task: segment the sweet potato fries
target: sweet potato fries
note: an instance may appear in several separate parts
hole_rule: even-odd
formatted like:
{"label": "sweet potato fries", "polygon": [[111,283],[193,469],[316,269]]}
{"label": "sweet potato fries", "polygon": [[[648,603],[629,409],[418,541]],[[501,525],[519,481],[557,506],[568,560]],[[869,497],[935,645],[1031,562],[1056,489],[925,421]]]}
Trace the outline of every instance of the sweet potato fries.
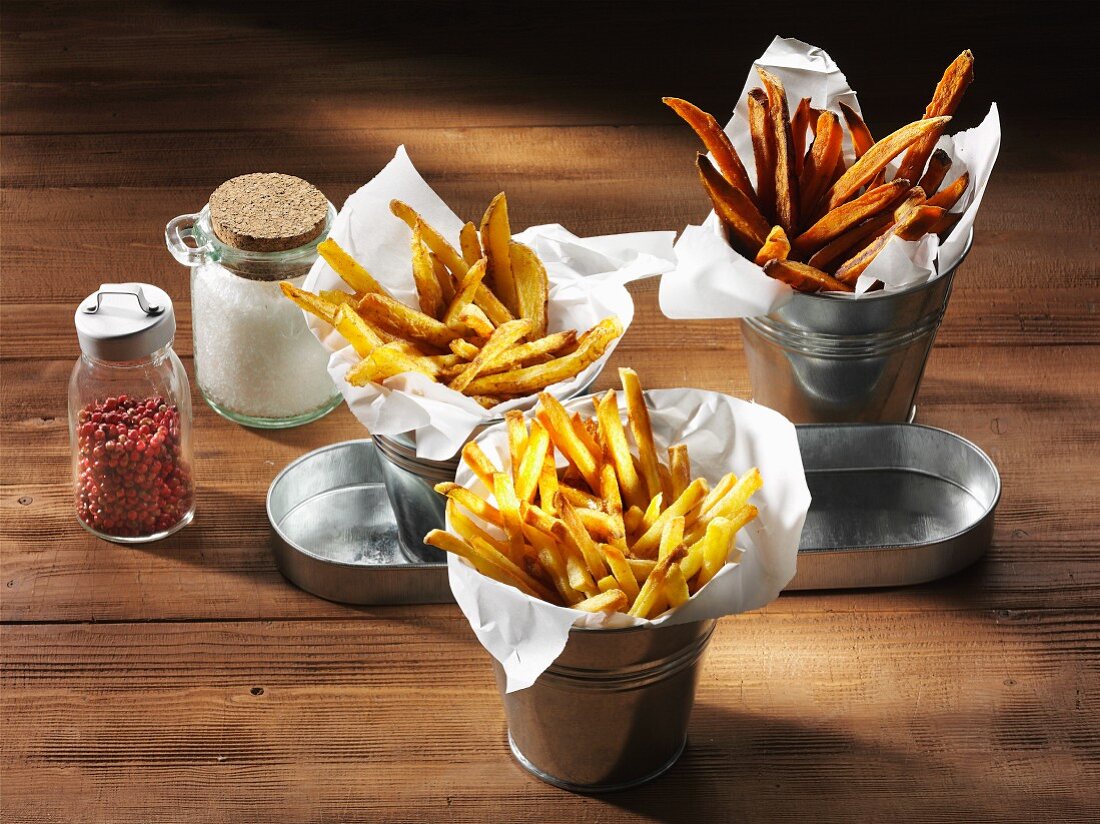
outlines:
{"label": "sweet potato fries", "polygon": [[[696,160],[698,174],[733,247],[772,276],[803,292],[853,291],[854,284],[893,235],[913,241],[929,233],[944,234],[952,230],[959,214],[950,210],[962,201],[970,180],[965,173],[942,185],[950,170],[950,157],[935,147],[973,78],[973,54],[967,49],[949,65],[921,119],[908,124],[876,142],[859,112],[842,103],[839,112],[815,109],[808,97],[796,103],[792,114],[781,79],[758,67],[762,86],[748,93],[748,124],[756,170],[755,188],[731,141],[713,116],[682,99],[667,97],[663,101],[692,127],[714,160],[700,153]],[[847,166],[842,152],[843,130],[847,129],[856,158]],[[889,164],[897,158],[899,167],[888,182]]]}

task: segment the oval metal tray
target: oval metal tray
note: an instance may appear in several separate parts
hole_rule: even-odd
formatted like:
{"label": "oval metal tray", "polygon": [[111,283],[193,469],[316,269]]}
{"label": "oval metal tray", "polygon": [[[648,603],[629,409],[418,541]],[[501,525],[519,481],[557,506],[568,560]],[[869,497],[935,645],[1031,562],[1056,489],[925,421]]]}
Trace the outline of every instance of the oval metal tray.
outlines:
{"label": "oval metal tray", "polygon": [[272,530],[272,543],[277,566],[284,576],[308,592],[333,601],[356,604],[433,603],[452,602],[445,563],[418,561],[400,542],[395,519],[384,485],[375,445],[367,438],[334,444],[303,455],[287,466],[272,482],[267,497],[267,511]]}
{"label": "oval metal tray", "polygon": [[[991,542],[995,508],[1000,497],[1000,478],[991,460],[974,444],[950,432],[920,425],[899,424],[810,424],[797,427],[812,503],[801,540],[797,575],[786,590],[821,590],[896,586],[926,582],[955,573],[982,557]],[[267,504],[276,561],[283,575],[306,591],[331,600],[356,604],[436,603],[452,601],[445,563],[424,562],[400,542],[373,442],[366,439],[335,444],[310,452],[288,465],[270,485]]]}
{"label": "oval metal tray", "polygon": [[1000,497],[1000,477],[990,457],[968,440],[944,430],[913,424],[809,424],[796,427],[812,502],[801,537],[796,577],[786,590],[811,590],[894,586],[921,583],[944,577],[971,565],[983,555],[991,542],[995,509]]}

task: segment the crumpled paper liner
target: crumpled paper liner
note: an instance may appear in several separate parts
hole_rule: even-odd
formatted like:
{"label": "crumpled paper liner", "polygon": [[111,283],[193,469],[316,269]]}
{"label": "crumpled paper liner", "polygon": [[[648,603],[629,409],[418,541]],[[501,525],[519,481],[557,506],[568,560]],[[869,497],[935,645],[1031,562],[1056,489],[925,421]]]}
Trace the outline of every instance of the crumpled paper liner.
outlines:
{"label": "crumpled paper liner", "polygon": [[[763,269],[728,246],[718,218],[712,211],[701,226],[688,225],[676,243],[677,267],[662,277],[659,295],[661,309],[668,318],[682,319],[754,317],[771,313],[791,299],[794,289],[764,274]],[[855,294],[829,292],[825,299],[861,299],[877,279],[883,282],[885,291],[899,290],[921,284],[951,269],[962,258],[1000,146],[1000,121],[996,103],[979,126],[953,135],[943,135],[937,143],[952,158],[952,166],[942,185],[948,185],[965,171],[971,173],[969,189],[951,211],[964,214],[943,242],[932,234],[912,243],[893,237],[857,281]],[[797,40],[777,37],[750,71],[731,119],[725,128],[751,179],[755,179],[755,164],[748,124],[746,96],[749,90],[761,85],[754,66],[760,66],[777,75],[786,87],[789,106],[797,106],[802,97],[810,97],[813,107],[830,109],[840,114],[840,101],[860,112],[858,100],[840,69],[825,51]],[[855,159],[846,128],[842,153],[849,164]],[[889,165],[890,172],[896,171],[899,159]]]}
{"label": "crumpled paper liner", "polygon": [[[798,544],[810,502],[795,426],[774,410],[713,392],[693,389],[665,389],[646,392],[658,452],[675,443],[685,443],[689,449],[693,477],[705,477],[712,486],[730,470],[740,475],[755,465],[763,475],[763,487],[750,499],[759,509],[759,516],[737,534],[736,545],[744,551],[739,563],[729,563],[685,605],[652,621],[621,615],[593,614],[544,602],[478,573],[468,562],[452,555],[448,557],[449,581],[456,600],[483,646],[502,664],[507,677],[507,693],[526,688],[563,652],[571,626],[614,627],[687,623],[757,609],[772,601],[795,575]],[[476,440],[500,468],[510,465],[506,429],[498,425],[481,433]],[[485,497],[489,493],[463,462],[455,481]],[[591,414],[591,399],[581,398],[566,404],[567,409]],[[482,524],[490,533],[501,534],[494,526]],[[620,411],[625,421],[624,402],[620,392]]]}
{"label": "crumpled paper liner", "polygon": [[[673,267],[673,232],[651,232],[580,238],[558,225],[534,226],[514,236],[534,249],[545,265],[549,276],[549,332],[573,328],[582,333],[610,315],[617,315],[626,330],[634,317],[633,301],[624,284],[636,279],[662,273]],[[487,411],[472,399],[420,374],[397,375],[380,385],[352,386],[345,379],[346,371],[360,360],[352,348],[326,322],[306,313],[309,328],[331,353],[327,368],[354,415],[373,434],[391,435],[414,432],[418,457],[443,461],[456,454],[477,427],[499,419],[506,410],[533,406],[534,397],[512,400]],[[406,202],[456,246],[463,222],[423,180],[401,145],[390,163],[348,199],[334,221],[329,236],[361,263],[397,299],[415,308],[418,304],[412,274],[409,227],[389,211],[392,198]],[[600,359],[572,379],[547,387],[554,396],[566,399],[584,390],[602,370],[618,342],[614,341]],[[346,289],[342,279],[319,257],[302,286],[307,290]]]}

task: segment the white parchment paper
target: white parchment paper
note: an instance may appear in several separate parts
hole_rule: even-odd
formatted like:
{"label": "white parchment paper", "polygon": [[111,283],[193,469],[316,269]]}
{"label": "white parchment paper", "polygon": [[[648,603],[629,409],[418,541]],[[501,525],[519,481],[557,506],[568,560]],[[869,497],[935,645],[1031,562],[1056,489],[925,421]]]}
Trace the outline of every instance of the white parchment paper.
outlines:
{"label": "white parchment paper", "polygon": [[[667,317],[681,319],[750,317],[771,313],[789,300],[794,290],[764,274],[763,269],[729,247],[717,216],[712,211],[701,226],[687,226],[676,243],[677,267],[662,277],[659,296],[661,309]],[[914,286],[949,270],[961,259],[1000,147],[1000,120],[996,103],[978,127],[941,138],[937,144],[953,159],[944,186],[968,170],[971,184],[953,212],[963,211],[963,217],[942,244],[935,235],[911,243],[893,237],[859,279],[854,294],[829,293],[828,299],[860,299],[877,279],[890,291]],[[747,117],[747,92],[761,85],[756,69],[758,65],[778,76],[786,88],[789,108],[796,107],[802,98],[809,97],[814,108],[828,108],[840,115],[840,101],[860,112],[858,100],[843,73],[824,50],[797,40],[776,37],[761,58],[755,61],[736,104],[733,116],[725,128],[751,179],[755,179],[755,163]],[[849,165],[855,157],[846,128],[843,151]],[[916,102],[914,118],[923,112],[923,101]],[[891,171],[896,170],[899,160],[890,163]]]}
{"label": "white parchment paper", "polygon": [[[532,247],[546,267],[550,284],[547,326],[551,332],[572,328],[582,333],[610,315],[616,315],[627,329],[633,318],[633,300],[624,285],[632,280],[661,273],[673,267],[673,231],[579,238],[557,224],[529,228],[514,237]],[[359,359],[353,349],[326,323],[307,313],[308,326],[331,353],[328,370],[356,418],[374,434],[394,435],[414,432],[419,457],[444,461],[458,451],[477,426],[500,418],[505,410],[533,405],[534,398],[514,400],[487,410],[468,397],[415,372],[388,378],[383,385],[351,386],[343,377]],[[397,299],[415,308],[418,304],[412,274],[409,227],[389,211],[392,198],[406,202],[456,246],[463,222],[423,180],[401,145],[392,160],[375,177],[348,198],[335,220],[329,236],[363,265]],[[618,342],[613,342],[598,361],[572,379],[547,388],[558,398],[567,398],[582,390],[599,374]],[[347,288],[333,269],[319,257],[302,286],[309,291]]]}
{"label": "white parchment paper", "polygon": [[[739,562],[729,563],[685,605],[650,622],[624,615],[594,614],[546,603],[478,573],[466,560],[450,555],[447,560],[452,593],[482,644],[504,667],[508,693],[528,687],[563,652],[571,626],[611,627],[686,623],[760,608],[773,600],[795,575],[797,550],[810,499],[794,425],[780,414],[768,408],[713,392],[691,389],[666,389],[646,392],[658,451],[676,443],[688,445],[693,477],[705,477],[712,485],[731,470],[739,475],[756,465],[765,483],[751,500],[759,509],[758,517],[737,534],[736,544],[744,552]],[[498,426],[485,430],[476,440],[501,469],[509,464],[506,428]],[[489,493],[463,462],[455,481],[487,498]],[[591,414],[591,400],[577,398],[565,407]],[[499,535],[499,529],[483,523],[485,529]],[[620,391],[620,408],[626,407]]]}

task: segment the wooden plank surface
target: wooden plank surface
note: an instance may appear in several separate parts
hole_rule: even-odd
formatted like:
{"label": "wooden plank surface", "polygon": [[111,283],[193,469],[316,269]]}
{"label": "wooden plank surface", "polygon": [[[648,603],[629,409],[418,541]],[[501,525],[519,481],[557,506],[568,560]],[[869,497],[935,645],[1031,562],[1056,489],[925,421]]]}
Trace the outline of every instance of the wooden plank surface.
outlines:
{"label": "wooden plank surface", "polygon": [[688,751],[671,773],[639,790],[595,798],[567,794],[530,779],[508,758],[501,707],[487,658],[460,615],[402,610],[394,616],[351,621],[10,627],[3,635],[11,670],[4,692],[18,691],[20,712],[6,722],[5,747],[17,760],[6,781],[6,800],[32,820],[138,819],[153,808],[162,822],[206,820],[535,822],[554,821],[916,820],[1085,820],[1096,813],[1097,742],[1088,735],[1089,701],[1100,688],[1100,673],[1075,662],[1100,653],[1096,614],[1048,610],[847,614],[822,613],[809,622],[802,616],[752,614],[721,622],[705,660]]}
{"label": "wooden plank surface", "polygon": [[[922,3],[919,49],[882,35],[882,4],[856,2],[842,15],[825,3],[772,6],[590,2],[456,4],[433,0],[347,4],[5,2],[0,21],[0,717],[0,819],[7,821],[657,821],[824,820],[1093,821],[1100,818],[1100,500],[1094,491],[1100,443],[1097,101],[1073,84],[1089,76],[1089,33],[1069,4]],[[491,195],[506,188],[515,226],[557,221],[581,234],[681,228],[707,212],[690,165],[696,142],[657,101],[671,92],[727,112],[746,70],[777,28],[828,47],[858,91],[876,134],[918,116],[941,67],[966,45],[978,54],[978,79],[958,123],[971,126],[996,99],[1006,135],[977,231],[925,375],[918,420],[971,438],[999,464],[1004,488],[989,556],[967,572],[934,584],[878,591],[786,594],[761,611],[721,622],[706,660],[687,755],[667,777],[633,792],[597,798],[564,794],[525,775],[510,758],[488,660],[455,606],[349,607],[312,598],[281,579],[271,559],[262,500],[271,477],[304,451],[363,433],[346,408],[304,429],[264,433],[236,428],[196,403],[198,514],[192,526],[160,544],[126,549],[94,540],[77,526],[69,500],[65,387],[75,354],[74,304],[106,279],[146,279],[167,287],[179,307],[178,349],[191,370],[189,275],[163,249],[166,220],[199,207],[222,179],[262,167],[305,175],[339,204],[404,144],[431,183],[460,214],[477,214]],[[611,364],[636,366],[649,387],[695,386],[751,396],[736,321],[671,322],[660,314],[654,280],[632,285],[638,314]],[[1019,67],[1036,43],[1056,44],[1057,66]]]}

